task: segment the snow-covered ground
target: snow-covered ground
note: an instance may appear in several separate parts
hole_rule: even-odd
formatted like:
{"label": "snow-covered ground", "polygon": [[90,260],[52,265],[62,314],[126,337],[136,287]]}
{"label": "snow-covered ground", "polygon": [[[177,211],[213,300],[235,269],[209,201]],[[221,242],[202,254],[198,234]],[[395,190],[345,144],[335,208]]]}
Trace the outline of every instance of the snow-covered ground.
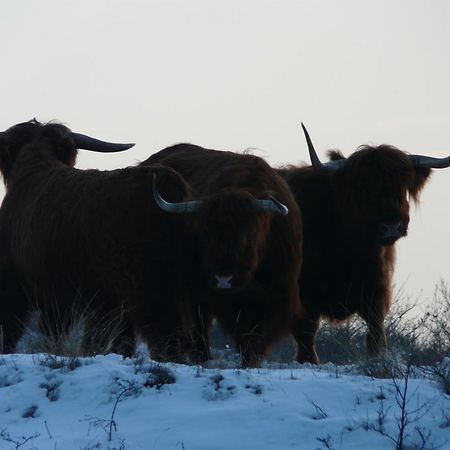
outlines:
{"label": "snow-covered ground", "polygon": [[[171,364],[157,365],[146,359],[123,359],[116,355],[81,358],[69,367],[60,367],[60,360],[43,355],[0,355],[0,450],[92,450],[96,449],[147,450],[237,450],[332,449],[379,450],[394,449],[399,433],[401,394],[405,387],[404,381],[382,380],[350,373],[348,369],[329,365],[313,368],[294,364],[290,366],[271,365],[261,369],[250,370],[205,368]],[[410,379],[407,387],[405,449],[450,449],[450,396],[444,394],[439,384],[424,378]]]}

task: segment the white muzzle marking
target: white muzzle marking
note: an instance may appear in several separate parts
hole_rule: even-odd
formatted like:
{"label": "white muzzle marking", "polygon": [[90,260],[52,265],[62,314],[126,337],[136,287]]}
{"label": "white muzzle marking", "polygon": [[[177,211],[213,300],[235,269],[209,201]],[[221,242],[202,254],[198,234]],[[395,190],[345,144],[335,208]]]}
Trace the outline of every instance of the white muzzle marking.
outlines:
{"label": "white muzzle marking", "polygon": [[228,289],[232,288],[232,286],[230,282],[233,277],[232,275],[228,276],[219,276],[215,275],[215,277],[217,281],[217,286],[215,286],[219,289]]}

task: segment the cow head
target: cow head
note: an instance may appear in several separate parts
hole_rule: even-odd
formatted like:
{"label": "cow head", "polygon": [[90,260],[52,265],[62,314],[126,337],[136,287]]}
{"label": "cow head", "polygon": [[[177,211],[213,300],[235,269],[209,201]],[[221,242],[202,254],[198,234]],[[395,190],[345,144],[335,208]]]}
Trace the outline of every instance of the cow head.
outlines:
{"label": "cow head", "polygon": [[31,158],[38,150],[46,152],[40,156],[48,159],[55,159],[71,167],[74,166],[78,148],[100,152],[113,152],[125,150],[132,147],[135,144],[117,144],[101,141],[82,134],[75,133],[63,125],[56,123],[41,124],[35,119],[30,121],[18,124],[0,133],[0,170],[6,183],[7,183],[12,170],[19,156],[27,146],[34,145],[34,147],[28,147],[33,151],[29,155]]}
{"label": "cow head", "polygon": [[204,200],[179,203],[169,203],[161,198],[154,183],[155,200],[161,208],[169,212],[196,213],[193,223],[195,233],[199,238],[202,253],[201,262],[206,272],[207,282],[211,288],[224,293],[232,293],[249,286],[264,254],[273,214],[287,215],[288,209],[284,205],[268,195],[266,199],[258,199],[247,191],[236,189],[224,190],[210,196]]}
{"label": "cow head", "polygon": [[369,146],[362,146],[347,159],[339,152],[334,151],[330,153],[331,161],[325,163],[321,163],[314,149],[313,145],[306,129],[302,124],[305,134],[312,162],[313,168],[329,176],[335,193],[338,212],[344,227],[351,233],[363,235],[375,243],[384,246],[391,246],[400,238],[407,235],[409,220],[409,198],[417,202],[420,192],[430,175],[432,168],[442,168],[450,166],[450,157],[444,158],[436,158],[418,155],[409,155],[392,146],[384,145],[375,147]]}
{"label": "cow head", "polygon": [[203,242],[203,265],[207,271],[210,286],[224,292],[233,292],[242,288],[249,286],[264,254],[272,216],[263,206],[259,208],[257,199],[246,191],[230,190],[213,195],[205,201],[200,209],[196,223],[197,231]]}

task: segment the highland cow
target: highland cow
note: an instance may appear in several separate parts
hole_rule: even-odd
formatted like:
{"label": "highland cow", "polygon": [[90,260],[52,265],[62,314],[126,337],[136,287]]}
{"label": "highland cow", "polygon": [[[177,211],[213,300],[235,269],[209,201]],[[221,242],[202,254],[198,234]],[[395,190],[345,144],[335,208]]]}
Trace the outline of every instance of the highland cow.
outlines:
{"label": "highland cow", "polygon": [[[264,160],[253,155],[211,150],[189,144],[180,144],[165,149],[147,159],[141,166],[159,163],[171,167],[181,174],[193,189],[196,202],[190,203],[191,225],[196,241],[196,270],[193,281],[196,289],[196,299],[207,331],[209,330],[212,318],[216,318],[227,334],[231,336],[241,354],[243,366],[259,366],[261,359],[276,341],[289,334],[292,318],[298,314],[299,304],[297,283],[301,262],[301,221],[297,205],[285,182]],[[163,197],[158,195],[158,203],[162,209],[173,212],[185,211],[185,204],[169,204]],[[209,340],[206,332],[204,339]]]}
{"label": "highland cow", "polygon": [[409,198],[417,203],[420,192],[429,178],[432,168],[441,168],[450,166],[450,157],[442,159],[416,155],[409,155],[392,146],[363,146],[346,159],[339,151],[330,151],[330,162],[321,164],[307,132],[304,128],[312,163],[310,167],[287,167],[278,171],[288,183],[302,212],[304,231],[303,247],[304,255],[299,283],[300,297],[304,308],[293,326],[293,334],[299,345],[297,361],[317,363],[318,359],[315,349],[315,337],[321,320],[342,321],[354,314],[360,315],[368,325],[367,348],[369,353],[375,355],[387,347],[384,320],[390,309],[396,241],[407,234],[409,219]]}
{"label": "highland cow", "polygon": [[0,322],[3,331],[5,352],[12,351],[22,333],[22,325],[35,306],[41,313],[41,328],[48,333],[56,330],[59,315],[72,307],[76,298],[81,302],[79,309],[92,308],[95,314],[89,315],[88,329],[94,328],[106,317],[116,317],[121,320],[121,332],[113,342],[113,350],[129,355],[133,352],[136,333],[151,347],[152,358],[183,362],[186,358],[195,361],[208,359],[209,354],[196,331],[196,308],[192,304],[187,281],[191,265],[186,257],[192,254],[190,238],[182,216],[175,216],[162,211],[153,199],[153,182],[166,198],[173,202],[186,200],[190,194],[190,188],[174,170],[157,165],[128,168],[108,171],[74,169],[78,148],[99,151],[117,151],[127,149],[132,145],[110,144],[74,133],[63,125],[50,123],[45,126],[34,120],[11,127],[0,135],[0,169],[6,185],[6,195],[0,210]]}

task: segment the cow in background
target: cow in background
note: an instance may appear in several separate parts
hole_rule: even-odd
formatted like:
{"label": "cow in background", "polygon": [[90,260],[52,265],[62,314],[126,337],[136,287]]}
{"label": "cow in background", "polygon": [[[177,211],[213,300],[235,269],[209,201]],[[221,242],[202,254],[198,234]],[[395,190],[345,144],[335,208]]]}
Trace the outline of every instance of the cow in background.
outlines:
{"label": "cow in background", "polygon": [[297,361],[317,363],[318,359],[315,349],[315,338],[321,318],[339,322],[357,313],[368,325],[367,348],[369,353],[375,355],[387,347],[384,321],[391,304],[392,281],[395,259],[395,242],[407,234],[409,219],[410,200],[417,202],[421,191],[429,178],[432,168],[450,167],[450,158],[435,158],[418,155],[410,155],[390,145],[362,146],[347,159],[338,151],[330,151],[330,162],[323,163],[319,160],[307,131],[303,126],[313,166],[298,167],[292,166],[278,170],[289,185],[301,210],[304,228],[303,251],[303,264],[299,282],[300,297],[304,308],[293,326],[293,333],[299,345]]}

